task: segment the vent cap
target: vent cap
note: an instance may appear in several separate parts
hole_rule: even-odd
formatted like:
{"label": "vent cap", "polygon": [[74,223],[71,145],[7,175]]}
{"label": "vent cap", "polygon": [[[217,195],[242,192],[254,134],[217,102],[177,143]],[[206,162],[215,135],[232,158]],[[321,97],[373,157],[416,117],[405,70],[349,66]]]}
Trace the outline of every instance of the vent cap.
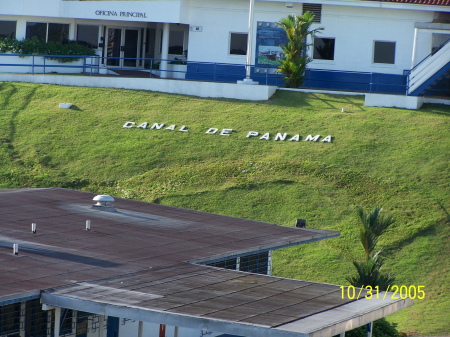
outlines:
{"label": "vent cap", "polygon": [[97,202],[97,203],[93,205],[93,208],[105,211],[113,212],[117,212],[116,211],[115,207],[110,203],[115,201],[114,198],[108,195],[98,195],[93,198],[93,200]]}

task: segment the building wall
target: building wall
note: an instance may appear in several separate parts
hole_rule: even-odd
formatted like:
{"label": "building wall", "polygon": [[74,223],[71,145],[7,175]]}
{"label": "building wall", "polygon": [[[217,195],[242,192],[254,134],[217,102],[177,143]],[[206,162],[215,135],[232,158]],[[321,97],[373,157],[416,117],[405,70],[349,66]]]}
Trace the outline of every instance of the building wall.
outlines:
{"label": "building wall", "polygon": [[[246,55],[230,55],[230,39],[232,33],[247,34],[248,27],[249,2],[240,0],[216,0],[130,1],[104,1],[101,5],[97,2],[50,0],[53,6],[41,6],[43,0],[18,0],[2,7],[4,15],[0,15],[0,20],[17,20],[17,39],[25,38],[26,21],[70,24],[69,39],[75,39],[76,24],[91,24],[107,27],[140,28],[144,39],[145,28],[148,36],[154,36],[153,40],[146,39],[147,51],[138,56],[158,59],[163,58],[185,60],[185,55],[168,55],[161,52],[161,38],[164,23],[170,23],[170,31],[184,30],[183,50],[187,50],[187,71],[179,74],[187,79],[205,81],[234,82],[245,78]],[[307,73],[305,87],[316,89],[354,90],[368,92],[383,92],[405,94],[407,86],[405,72],[411,69],[414,47],[416,51],[415,65],[431,53],[432,45],[438,40],[431,29],[415,30],[415,24],[432,22],[436,13],[427,6],[394,5],[386,4],[377,8],[374,3],[365,1],[343,2],[339,5],[332,1],[322,0],[321,23],[314,23],[312,28],[324,28],[316,37],[335,40],[334,58],[330,60],[313,60],[309,65],[311,71]],[[255,1],[253,28],[255,33],[252,43],[252,64],[254,64],[260,48],[257,38],[259,23],[273,24],[292,13],[303,14],[303,4],[274,0],[270,1]],[[255,69],[252,77],[261,84],[283,85],[281,76],[274,74],[277,66],[274,62],[268,71],[265,66]],[[395,61],[386,63],[374,63],[374,42],[395,44]],[[122,11],[138,11],[139,17],[123,17],[97,13],[99,8],[106,13],[111,10]],[[308,52],[313,57],[313,49]],[[102,54],[100,48],[96,54]]]}
{"label": "building wall", "polygon": [[[336,38],[335,57],[334,61],[320,60],[315,60],[309,64],[310,68],[365,72],[374,72],[396,74],[403,74],[404,70],[410,69],[414,40],[414,23],[419,22],[432,22],[434,12],[376,8],[366,8],[343,6],[323,5],[321,23],[313,24],[312,28],[324,27],[324,29],[317,37]],[[200,26],[202,31],[190,32],[189,39],[189,60],[195,61],[227,63],[245,63],[245,56],[229,54],[230,32],[240,32],[244,33],[248,31],[248,3],[240,1],[230,1],[224,2],[201,0],[193,0],[189,7],[189,19],[191,26]],[[257,21],[276,22],[290,14],[302,14],[302,4],[293,4],[293,8],[286,8],[285,3],[273,2],[255,2],[254,29],[256,33]],[[395,65],[373,63],[373,45],[375,40],[380,41],[391,41],[396,43]],[[418,59],[422,59],[431,52],[431,32],[421,31],[418,42]],[[253,52],[257,44],[253,40]]]}
{"label": "building wall", "polygon": [[[17,39],[24,39],[26,21],[65,23],[71,23],[70,39],[75,39],[75,27],[78,23],[135,27],[146,27],[157,22],[180,22],[182,18],[178,15],[166,13],[172,11],[176,12],[183,7],[183,20],[192,28],[186,41],[189,61],[245,64],[245,55],[229,55],[230,33],[246,33],[248,29],[248,2],[237,0],[222,1],[210,0],[175,1],[178,5],[172,8],[166,6],[164,11],[159,10],[163,3],[172,3],[161,1],[144,1],[132,2],[135,9],[147,14],[150,18],[118,18],[99,15],[94,15],[95,9],[129,9],[122,1],[110,1],[100,6],[77,1],[46,0],[46,5],[42,6],[40,1],[20,0],[2,4],[2,14],[0,20],[17,20]],[[335,38],[335,60],[315,60],[310,63],[310,68],[333,70],[401,74],[406,70],[411,68],[411,64],[414,40],[414,24],[420,22],[431,22],[435,13],[431,11],[406,10],[349,6],[322,5],[322,21],[311,28],[323,27],[324,29],[317,37]],[[291,9],[287,7],[285,2],[256,1],[253,26],[256,33],[257,21],[276,22],[292,13],[302,14],[302,3],[294,3]],[[373,64],[373,46],[375,41],[391,41],[396,43],[395,64]],[[418,39],[417,60],[421,60],[431,52],[432,32],[420,29]],[[253,54],[255,55],[256,39],[253,40]],[[157,20],[153,17],[155,12],[159,12]],[[200,30],[192,29],[199,26]],[[172,24],[174,30],[177,24]]]}

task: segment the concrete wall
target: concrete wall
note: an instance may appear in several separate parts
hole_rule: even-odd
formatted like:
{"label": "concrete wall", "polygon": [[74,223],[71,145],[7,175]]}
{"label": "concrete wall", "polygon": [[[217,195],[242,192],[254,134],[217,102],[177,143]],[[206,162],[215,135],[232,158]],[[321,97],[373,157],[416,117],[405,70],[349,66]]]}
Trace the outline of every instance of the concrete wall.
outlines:
{"label": "concrete wall", "polygon": [[[227,98],[256,101],[269,99],[276,92],[276,87],[271,86],[223,83],[201,82],[196,82],[181,80],[169,80],[146,78],[93,77],[87,76],[30,75],[0,74],[0,82],[14,82],[43,83],[72,86],[114,88],[121,88],[137,90],[145,90],[196,96],[200,97]],[[76,104],[76,102],[63,102],[70,103]]]}
{"label": "concrete wall", "polygon": [[408,109],[414,109],[412,110],[418,109],[422,106],[423,102],[423,97],[417,96],[405,96],[397,95],[375,94],[365,94],[365,106],[376,107],[390,107]]}

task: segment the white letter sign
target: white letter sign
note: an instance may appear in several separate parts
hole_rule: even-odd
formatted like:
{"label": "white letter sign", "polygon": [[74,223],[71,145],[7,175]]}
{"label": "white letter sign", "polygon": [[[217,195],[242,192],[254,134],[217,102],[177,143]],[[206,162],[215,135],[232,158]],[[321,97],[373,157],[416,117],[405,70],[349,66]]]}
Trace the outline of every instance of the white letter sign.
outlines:
{"label": "white letter sign", "polygon": [[312,135],[308,135],[305,139],[305,141],[317,141],[319,139],[320,135],[315,135],[317,136],[312,137]]}
{"label": "white letter sign", "polygon": [[230,134],[233,130],[231,129],[222,129],[222,130],[220,134],[220,135],[225,136],[229,136]]}
{"label": "white letter sign", "polygon": [[216,128],[209,128],[206,132],[206,134],[214,134],[219,130]]}
{"label": "white letter sign", "polygon": [[123,126],[123,128],[132,128],[135,123],[133,122],[126,122]]}

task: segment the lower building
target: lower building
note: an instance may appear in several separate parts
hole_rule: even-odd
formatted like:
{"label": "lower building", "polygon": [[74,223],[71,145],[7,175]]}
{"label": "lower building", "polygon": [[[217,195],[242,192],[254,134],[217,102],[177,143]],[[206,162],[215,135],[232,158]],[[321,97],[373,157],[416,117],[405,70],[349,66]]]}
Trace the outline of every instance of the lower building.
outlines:
{"label": "lower building", "polygon": [[58,336],[91,337],[157,336],[162,337],[231,336],[318,337],[336,336],[414,304],[411,299],[396,299],[384,295],[377,298],[366,298],[363,291],[360,296],[346,297],[341,286],[270,276],[271,250],[337,237],[339,232],[285,226],[130,200],[58,188],[38,189],[0,190],[0,337],[54,337]]}

